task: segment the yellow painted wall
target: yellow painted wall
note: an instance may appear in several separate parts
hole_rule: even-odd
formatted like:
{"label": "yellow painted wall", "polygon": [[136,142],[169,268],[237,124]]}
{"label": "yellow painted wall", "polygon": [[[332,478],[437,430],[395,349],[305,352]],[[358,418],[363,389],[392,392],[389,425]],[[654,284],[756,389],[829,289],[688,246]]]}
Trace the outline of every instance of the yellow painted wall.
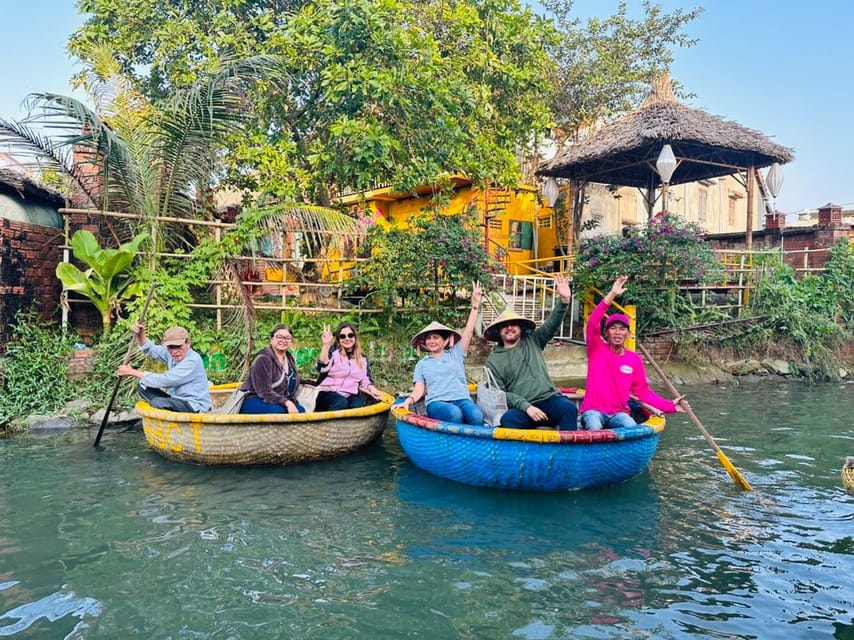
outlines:
{"label": "yellow painted wall", "polygon": [[[536,258],[551,260],[559,243],[556,236],[556,226],[552,210],[543,204],[537,203],[537,191],[532,187],[521,187],[516,190],[490,189],[488,195],[476,186],[463,184],[457,188],[443,213],[450,215],[458,214],[472,206],[477,206],[477,218],[483,223],[489,206],[488,229],[483,229],[484,239],[491,253],[513,274],[523,274],[532,272],[523,263],[542,269],[546,265],[533,263]],[[409,218],[429,208],[430,194],[417,197],[406,197],[384,189],[365,194],[364,204],[359,205],[355,197],[343,199],[345,203],[369,208],[368,218],[375,218],[377,223],[387,228],[394,224],[401,228],[407,228]],[[529,249],[520,245],[520,236],[511,237],[511,228],[516,231],[528,229],[533,237]],[[334,279],[338,264],[329,273],[324,273],[324,279]]]}

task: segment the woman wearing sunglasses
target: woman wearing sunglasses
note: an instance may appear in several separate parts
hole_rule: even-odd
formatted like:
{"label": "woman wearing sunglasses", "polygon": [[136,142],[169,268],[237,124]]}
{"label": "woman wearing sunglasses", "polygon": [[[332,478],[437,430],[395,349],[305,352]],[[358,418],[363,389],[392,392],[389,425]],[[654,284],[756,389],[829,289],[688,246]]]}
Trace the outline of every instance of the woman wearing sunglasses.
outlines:
{"label": "woman wearing sunglasses", "polygon": [[362,353],[355,327],[350,322],[341,322],[333,334],[329,326],[325,324],[321,339],[322,345],[316,364],[321,376],[318,388],[316,411],[329,411],[360,407],[366,405],[359,393],[360,388],[373,397],[379,400],[384,395],[374,384],[371,378],[368,360]]}
{"label": "woman wearing sunglasses", "polygon": [[240,413],[247,414],[295,413],[305,413],[305,408],[297,402],[294,395],[300,384],[300,380],[294,357],[290,351],[293,339],[292,331],[288,325],[280,324],[275,326],[271,333],[270,346],[258,353],[251,366],[247,380],[239,387],[247,393],[241,406]]}

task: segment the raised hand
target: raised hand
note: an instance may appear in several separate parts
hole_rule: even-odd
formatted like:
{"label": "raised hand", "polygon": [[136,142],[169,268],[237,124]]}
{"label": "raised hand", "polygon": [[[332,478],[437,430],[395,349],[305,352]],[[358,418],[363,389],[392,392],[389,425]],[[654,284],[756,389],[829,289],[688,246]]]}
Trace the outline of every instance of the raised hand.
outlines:
{"label": "raised hand", "polygon": [[568,303],[571,298],[571,287],[568,279],[563,274],[557,273],[554,278],[557,293],[558,293],[564,303]]}
{"label": "raised hand", "polygon": [[322,337],[321,335],[322,344],[327,347],[331,346],[334,342],[335,338],[331,331],[330,325],[326,324],[323,327]]}
{"label": "raised hand", "polygon": [[472,309],[475,310],[479,309],[483,299],[483,294],[482,287],[480,283],[476,281],[472,282],[471,305]]}
{"label": "raised hand", "polygon": [[615,297],[620,295],[626,291],[626,287],[625,286],[628,280],[628,275],[622,275],[617,278],[612,285],[611,292]]}

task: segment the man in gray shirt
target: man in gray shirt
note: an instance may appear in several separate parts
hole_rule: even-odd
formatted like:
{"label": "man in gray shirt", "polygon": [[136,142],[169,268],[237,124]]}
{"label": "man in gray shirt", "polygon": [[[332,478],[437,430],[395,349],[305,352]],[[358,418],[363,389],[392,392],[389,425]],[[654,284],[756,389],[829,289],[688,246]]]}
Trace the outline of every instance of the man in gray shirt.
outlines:
{"label": "man in gray shirt", "polygon": [[125,364],[119,366],[117,372],[118,376],[130,376],[139,379],[138,390],[142,398],[155,408],[187,413],[208,412],[211,408],[211,400],[208,381],[201,356],[190,347],[190,339],[188,331],[184,327],[177,326],[167,329],[163,335],[162,346],[155,344],[147,339],[143,325],[137,322],[133,328],[139,347],[146,356],[166,363],[167,371],[163,373],[155,373],[142,371]]}

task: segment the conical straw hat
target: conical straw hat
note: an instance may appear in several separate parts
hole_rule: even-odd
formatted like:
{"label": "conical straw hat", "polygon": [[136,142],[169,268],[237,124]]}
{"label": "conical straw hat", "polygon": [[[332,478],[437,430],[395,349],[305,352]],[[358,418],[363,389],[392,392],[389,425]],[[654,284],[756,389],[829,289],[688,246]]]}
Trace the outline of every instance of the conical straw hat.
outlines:
{"label": "conical straw hat", "polygon": [[518,323],[521,327],[524,334],[530,333],[536,326],[535,322],[521,316],[515,312],[509,309],[505,309],[484,331],[484,338],[488,340],[496,342],[500,341],[499,333],[502,325],[509,322]]}
{"label": "conical straw hat", "polygon": [[425,349],[425,341],[427,334],[433,333],[446,334],[452,337],[451,346],[457,341],[461,340],[461,334],[456,330],[446,326],[438,322],[434,321],[419,332],[414,335],[411,341],[412,346],[417,349]]}

